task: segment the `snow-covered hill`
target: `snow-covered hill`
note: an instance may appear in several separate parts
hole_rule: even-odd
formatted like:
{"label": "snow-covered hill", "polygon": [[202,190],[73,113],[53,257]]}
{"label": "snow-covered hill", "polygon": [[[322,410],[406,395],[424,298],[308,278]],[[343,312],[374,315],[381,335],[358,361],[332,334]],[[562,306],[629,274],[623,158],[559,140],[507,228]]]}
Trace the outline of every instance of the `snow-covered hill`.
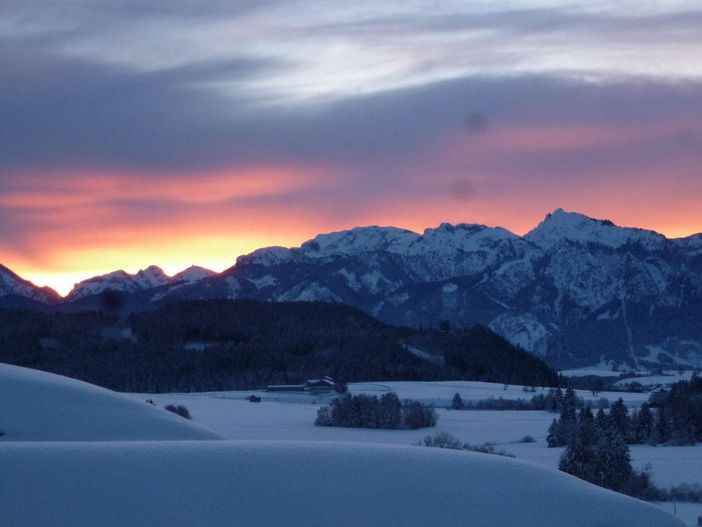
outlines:
{"label": "snow-covered hill", "polygon": [[[18,441],[81,441],[219,439],[218,435],[203,427],[165,410],[130,397],[83,382],[44,372],[0,363],[0,433],[0,443]],[[0,521],[4,526],[13,524]],[[0,505],[0,515],[5,510]]]}
{"label": "snow-covered hill", "polygon": [[480,454],[417,447],[316,443],[210,441],[206,442],[98,443],[87,444],[53,443],[0,444],[3,472],[0,496],[0,518],[5,525],[138,526],[164,525],[177,526],[250,526],[273,525],[302,526],[365,526],[369,525],[519,527],[679,527],[684,524],[659,508],[591,485],[562,473],[526,462]]}

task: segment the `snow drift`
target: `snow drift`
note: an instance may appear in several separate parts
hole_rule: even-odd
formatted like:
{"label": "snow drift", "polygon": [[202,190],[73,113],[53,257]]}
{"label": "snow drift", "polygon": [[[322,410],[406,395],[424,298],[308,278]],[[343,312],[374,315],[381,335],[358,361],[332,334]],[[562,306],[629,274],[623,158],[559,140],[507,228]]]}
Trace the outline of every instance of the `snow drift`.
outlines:
{"label": "snow drift", "polygon": [[0,437],[1,441],[76,441],[218,439],[219,436],[203,427],[165,410],[127,396],[83,382],[53,374],[0,363],[0,431],[5,433]]}
{"label": "snow drift", "polygon": [[223,441],[176,442],[8,443],[0,446],[0,466],[4,467],[0,485],[0,525],[140,526],[153,525],[186,526],[259,526],[272,525],[301,526],[353,526],[357,525],[521,527],[682,527],[682,522],[654,506],[595,487],[573,477],[526,462],[481,454],[415,447],[370,446],[353,444]]}

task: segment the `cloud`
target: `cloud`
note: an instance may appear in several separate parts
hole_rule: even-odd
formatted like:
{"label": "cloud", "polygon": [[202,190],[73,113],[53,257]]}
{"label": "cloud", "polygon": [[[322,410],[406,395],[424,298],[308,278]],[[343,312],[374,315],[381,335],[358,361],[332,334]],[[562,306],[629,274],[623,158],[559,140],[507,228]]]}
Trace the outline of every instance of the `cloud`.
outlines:
{"label": "cloud", "polygon": [[[386,223],[418,229],[445,220],[501,224],[523,232],[549,209],[560,206],[679,234],[700,228],[702,217],[685,197],[702,191],[702,59],[695,45],[701,38],[702,12],[693,2],[673,2],[664,9],[630,2],[599,4],[554,1],[426,4],[422,2],[320,5],[306,2],[210,2],[194,10],[190,2],[74,2],[6,1],[0,9],[0,249],[6,264],[38,270],[80,262],[136,266],[137,259],[161,257],[168,261],[233,262],[239,252],[269,243],[294,244],[317,232],[370,223]],[[646,207],[668,213],[646,214]]]}

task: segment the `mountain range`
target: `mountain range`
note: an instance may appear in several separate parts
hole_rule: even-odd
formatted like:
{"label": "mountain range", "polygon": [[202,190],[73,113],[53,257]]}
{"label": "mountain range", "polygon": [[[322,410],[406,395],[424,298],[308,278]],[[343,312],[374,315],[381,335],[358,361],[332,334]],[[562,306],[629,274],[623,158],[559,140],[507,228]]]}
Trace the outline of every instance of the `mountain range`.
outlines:
{"label": "mountain range", "polygon": [[324,301],[353,305],[388,323],[414,327],[439,325],[458,327],[482,323],[528,351],[559,367],[595,365],[629,367],[702,365],[702,234],[672,240],[651,230],[620,227],[611,222],[557,209],[522,237],[502,228],[473,224],[442,224],[419,233],[392,227],[361,227],[317,236],[297,248],[267,247],[239,257],[234,266],[218,274],[194,266],[170,278],[154,265],[133,275],[120,271],[82,281],[63,299],[48,288],[37,288],[0,265],[0,306],[69,310],[104,308],[128,311],[150,309],[170,301],[224,298],[246,298],[268,301]]}

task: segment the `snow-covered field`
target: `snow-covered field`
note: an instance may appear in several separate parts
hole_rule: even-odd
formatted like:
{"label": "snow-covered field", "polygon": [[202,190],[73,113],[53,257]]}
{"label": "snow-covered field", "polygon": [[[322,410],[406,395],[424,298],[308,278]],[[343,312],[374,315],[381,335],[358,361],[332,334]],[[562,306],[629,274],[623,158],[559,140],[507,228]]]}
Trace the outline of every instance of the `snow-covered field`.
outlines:
{"label": "snow-covered field", "polygon": [[[553,469],[560,451],[546,448],[543,440],[553,415],[543,412],[441,411],[437,429],[413,431],[387,431],[314,427],[313,423],[318,406],[329,398],[263,394],[261,404],[244,400],[251,392],[196,394],[124,395],[45,373],[0,365],[0,457],[0,525],[18,526],[261,525],[470,525],[510,527],[601,526],[670,527],[683,524],[660,508],[600,489]],[[454,383],[367,383],[351,385],[352,392],[380,393],[392,388],[402,397],[447,403],[457,390],[466,399],[525,396],[521,387],[458,382]],[[700,449],[649,448],[650,454],[633,448],[635,463],[652,462],[654,475],[664,474],[672,483],[683,469],[693,476],[700,473]],[[518,459],[412,446],[422,436],[444,430],[470,443],[494,442],[516,455]],[[190,422],[144,402],[149,397],[159,406],[171,403],[187,405],[195,419]],[[692,508],[683,512],[689,525],[699,509]],[[524,435],[533,435],[535,443],[517,443]]]}
{"label": "snow-covered field", "polygon": [[[242,391],[193,394],[134,395],[141,399],[152,397],[159,405],[182,404],[188,407],[196,420],[229,439],[313,441],[393,444],[399,446],[412,445],[428,434],[447,432],[470,444],[492,443],[521,459],[556,469],[562,449],[546,447],[547,428],[556,415],[540,411],[458,411],[438,408],[439,420],[436,429],[412,430],[375,430],[317,427],[313,425],[318,406],[329,401],[331,396]],[[522,386],[508,386],[479,382],[455,381],[426,383],[411,382],[357,383],[348,385],[351,393],[381,394],[392,389],[402,398],[410,398],[447,407],[456,392],[465,400],[477,400],[489,398],[528,399],[535,393],[525,393]],[[702,446],[676,447],[633,445],[631,451],[633,466],[639,470],[649,469],[655,483],[665,488],[682,483],[702,483]],[[594,397],[589,391],[577,391],[578,395],[593,402],[603,396],[612,402],[621,396],[630,408],[637,407],[648,399],[647,393],[603,392]],[[686,504],[677,511],[691,525],[695,525],[697,516],[702,514],[702,504]],[[245,399],[253,393],[263,398],[261,403],[250,403]],[[521,442],[525,436],[532,436],[536,442]]]}
{"label": "snow-covered field", "polygon": [[315,526],[430,526],[538,527],[551,526],[590,527],[599,526],[673,527],[683,524],[657,507],[598,488],[562,473],[524,462],[480,454],[413,447],[376,446],[341,443],[243,442],[221,441],[177,442],[138,442],[2,444],[3,472],[0,508],[4,525],[127,526],[157,525],[246,526],[296,525]]}

